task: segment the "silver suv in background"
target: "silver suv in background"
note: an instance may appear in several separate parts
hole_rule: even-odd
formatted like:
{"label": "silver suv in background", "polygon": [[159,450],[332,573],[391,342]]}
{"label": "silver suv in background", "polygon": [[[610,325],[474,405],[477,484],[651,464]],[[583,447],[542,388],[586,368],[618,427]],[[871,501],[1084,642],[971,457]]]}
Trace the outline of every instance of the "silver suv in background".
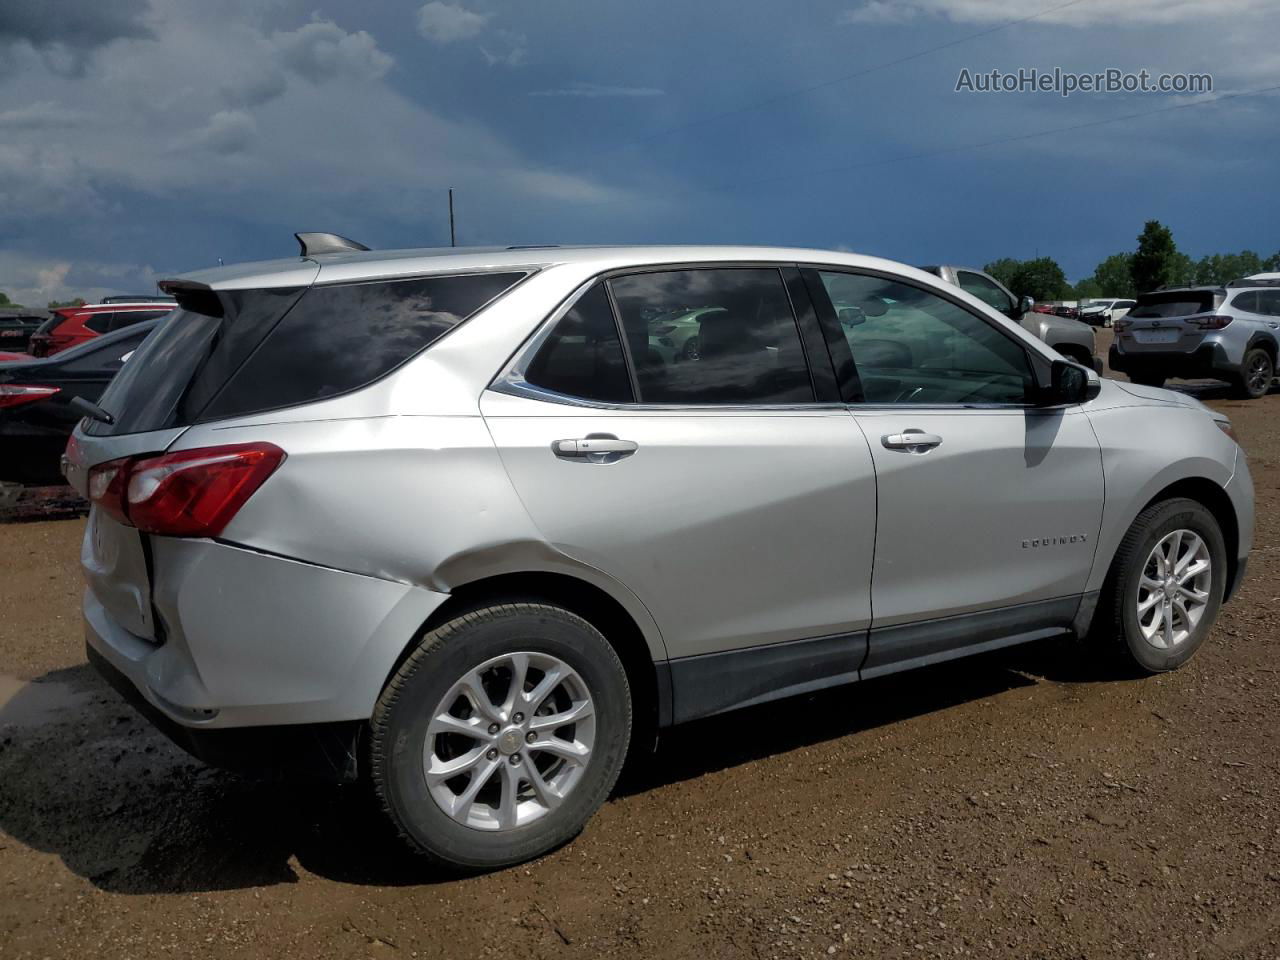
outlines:
{"label": "silver suv in background", "polygon": [[1174,287],[1140,295],[1130,314],[1115,323],[1115,339],[1109,353],[1109,367],[1125,373],[1137,383],[1161,387],[1168,378],[1215,379],[1229,382],[1241,398],[1255,399],[1266,394],[1273,384],[1280,345],[1280,280],[1249,278],[1235,281],[1225,287]]}
{"label": "silver suv in background", "polygon": [[974,268],[949,265],[932,265],[921,268],[960,287],[1029,331],[1064,356],[1101,373],[1103,369],[1102,359],[1096,356],[1095,335],[1090,325],[1076,320],[1032,311],[1035,302],[1031,297],[1016,298],[1011,291],[989,274]]}
{"label": "silver suv in background", "polygon": [[[81,554],[89,660],[177,742],[212,763],[371,778],[391,819],[414,848],[457,869],[499,868],[547,852],[574,835],[608,796],[631,744],[651,744],[659,727],[1047,637],[1090,638],[1081,657],[1114,657],[1134,672],[1174,670],[1194,654],[1243,575],[1252,537],[1253,489],[1227,420],[1188,396],[1098,379],[959,287],[901,263],[828,251],[741,247],[640,247],[368,252],[334,236],[304,236],[302,257],[202,271],[162,283],[180,308],[145,341],[76,431],[65,458],[69,479],[93,503]],[[654,318],[700,305],[697,357],[652,348]],[[790,700],[778,714],[810,724],[803,701]]]}

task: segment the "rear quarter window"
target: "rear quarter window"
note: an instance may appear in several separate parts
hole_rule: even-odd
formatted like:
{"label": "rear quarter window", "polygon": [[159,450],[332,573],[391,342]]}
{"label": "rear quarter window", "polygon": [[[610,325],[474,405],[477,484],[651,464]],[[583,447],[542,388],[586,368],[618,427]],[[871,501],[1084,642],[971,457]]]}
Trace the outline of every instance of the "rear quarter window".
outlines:
{"label": "rear quarter window", "polygon": [[204,421],[314,402],[354,391],[381,379],[527,276],[525,272],[473,274],[388,281],[372,281],[317,286],[308,289],[249,355],[198,417]]}

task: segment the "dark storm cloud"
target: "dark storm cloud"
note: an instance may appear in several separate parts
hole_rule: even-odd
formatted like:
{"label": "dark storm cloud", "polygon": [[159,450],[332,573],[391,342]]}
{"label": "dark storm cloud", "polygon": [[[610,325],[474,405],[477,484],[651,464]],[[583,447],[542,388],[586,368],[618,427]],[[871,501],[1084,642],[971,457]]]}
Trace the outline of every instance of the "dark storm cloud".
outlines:
{"label": "dark storm cloud", "polygon": [[117,39],[151,37],[152,33],[143,21],[149,10],[148,0],[4,0],[0,5],[0,41],[27,41],[37,47],[63,46],[83,50],[99,47]]}

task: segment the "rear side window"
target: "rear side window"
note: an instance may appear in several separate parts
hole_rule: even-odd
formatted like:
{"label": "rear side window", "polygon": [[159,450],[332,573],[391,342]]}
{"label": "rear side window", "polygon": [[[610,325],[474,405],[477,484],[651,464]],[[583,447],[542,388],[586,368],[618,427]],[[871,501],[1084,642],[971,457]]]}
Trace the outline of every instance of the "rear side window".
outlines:
{"label": "rear side window", "polygon": [[1258,291],[1248,291],[1235,296],[1232,301],[1232,306],[1245,311],[1255,313],[1259,312],[1258,305]]}
{"label": "rear side window", "polygon": [[1135,319],[1149,319],[1182,317],[1212,311],[1220,300],[1218,294],[1211,290],[1201,291],[1182,291],[1159,292],[1141,295],[1138,299],[1136,305],[1130,312],[1130,316]]}
{"label": "rear side window", "polygon": [[711,268],[655,272],[617,278],[609,281],[635,374],[641,403],[696,405],[814,403],[815,395],[796,322],[781,274],[776,268]]}
{"label": "rear side window", "polygon": [[561,318],[529,364],[524,377],[529,384],[569,396],[606,403],[631,403],[634,399],[616,323],[603,284],[597,283]]}
{"label": "rear side window", "polygon": [[96,435],[144,432],[305,403],[358,389],[385,375],[520,280],[525,273],[485,274],[301,288],[184,292],[180,308],[172,311],[123,368],[98,402],[117,419],[111,426],[93,420],[86,429]]}
{"label": "rear side window", "polygon": [[148,311],[134,310],[132,311],[117,311],[113,314],[109,327],[111,331],[123,329],[141,322],[160,318],[166,315],[169,311]]}
{"label": "rear side window", "polygon": [[1258,293],[1259,302],[1257,312],[1269,316],[1280,316],[1280,290],[1263,290]]}
{"label": "rear side window", "polygon": [[94,332],[100,334],[105,333],[112,329],[112,320],[117,315],[113,312],[103,312],[90,315],[84,322],[85,327]]}
{"label": "rear side window", "polygon": [[281,319],[201,413],[199,420],[210,420],[317,401],[360,389],[391,372],[523,278],[523,273],[489,273],[390,281],[364,282],[311,287]]}

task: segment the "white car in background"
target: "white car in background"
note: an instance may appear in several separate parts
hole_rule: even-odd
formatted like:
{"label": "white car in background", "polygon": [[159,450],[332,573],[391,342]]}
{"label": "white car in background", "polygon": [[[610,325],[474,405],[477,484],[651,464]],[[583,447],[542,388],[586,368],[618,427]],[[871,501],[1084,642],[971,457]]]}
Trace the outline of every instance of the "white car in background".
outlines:
{"label": "white car in background", "polygon": [[1113,326],[1115,321],[1127,315],[1135,305],[1136,301],[1131,299],[1109,298],[1092,299],[1083,304],[1079,310],[1079,319],[1087,323],[1109,327]]}

